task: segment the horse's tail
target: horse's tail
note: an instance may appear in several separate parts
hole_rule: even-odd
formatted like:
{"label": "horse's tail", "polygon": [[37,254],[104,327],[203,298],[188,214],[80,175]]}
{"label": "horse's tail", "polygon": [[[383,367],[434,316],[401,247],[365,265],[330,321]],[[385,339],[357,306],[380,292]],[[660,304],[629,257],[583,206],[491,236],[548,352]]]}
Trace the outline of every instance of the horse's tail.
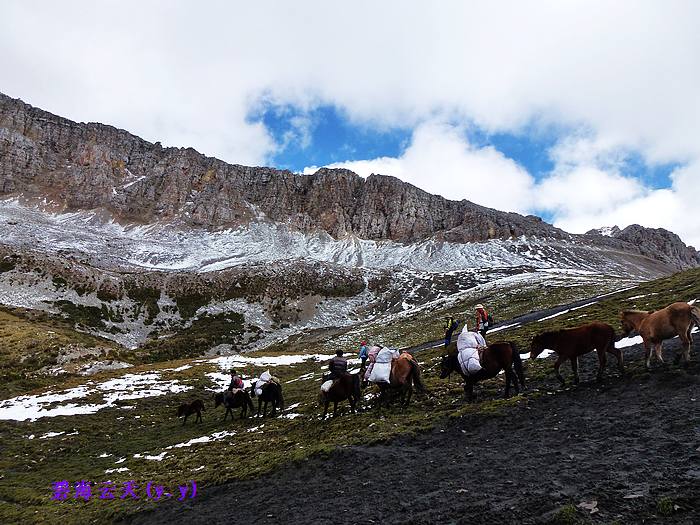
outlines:
{"label": "horse's tail", "polygon": [[245,402],[248,406],[249,410],[250,408],[251,414],[254,410],[254,409],[251,397],[248,393],[244,391],[245,397]]}
{"label": "horse's tail", "polygon": [[512,352],[512,361],[515,372],[519,380],[522,387],[525,387],[525,382],[523,366],[518,347],[514,342],[509,342]]}
{"label": "horse's tail", "polygon": [[352,376],[353,383],[352,385],[353,393],[357,401],[359,401],[361,397],[360,382],[361,384],[360,378],[360,374],[356,374]]}
{"label": "horse's tail", "polygon": [[414,384],[418,392],[425,393],[426,389],[424,384],[421,378],[420,370],[418,364],[414,359],[410,359],[409,362],[411,366],[411,376]]}
{"label": "horse's tail", "polygon": [[692,321],[696,326],[700,328],[700,308],[696,306],[693,306],[690,311],[691,315]]}
{"label": "horse's tail", "polygon": [[280,409],[284,409],[284,401],[281,384],[280,386],[278,383],[277,387],[279,406]]}

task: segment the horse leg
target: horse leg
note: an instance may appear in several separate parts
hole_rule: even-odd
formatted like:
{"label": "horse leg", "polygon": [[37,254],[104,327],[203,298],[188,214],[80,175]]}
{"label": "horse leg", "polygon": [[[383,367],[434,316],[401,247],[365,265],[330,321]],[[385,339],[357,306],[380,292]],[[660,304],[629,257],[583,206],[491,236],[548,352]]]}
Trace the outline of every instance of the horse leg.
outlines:
{"label": "horse leg", "polygon": [[196,422],[203,422],[201,412],[199,411],[198,410],[197,415]]}
{"label": "horse leg", "polygon": [[329,401],[326,397],[324,400],[324,406],[323,419],[325,419],[327,415],[329,405]]}
{"label": "horse leg", "polygon": [[677,354],[676,358],[674,362],[677,363],[679,362],[681,355],[682,355],[684,363],[683,365],[686,369],[689,365],[690,350],[692,338],[690,334],[690,327],[686,334],[680,336],[681,342],[682,352]]}
{"label": "horse leg", "polygon": [[465,383],[464,387],[465,395],[467,399],[467,401],[471,403],[473,400],[473,382],[466,380]]}
{"label": "horse leg", "polygon": [[189,414],[185,414],[185,417],[184,417],[182,426],[184,426],[187,420]]}
{"label": "horse leg", "polygon": [[337,411],[338,401],[334,401],[334,408],[333,417],[336,417],[337,415]]}
{"label": "horse leg", "polygon": [[574,384],[577,385],[580,383],[579,369],[578,368],[579,363],[578,356],[574,356],[570,358],[572,371],[573,372],[574,380]]}
{"label": "horse leg", "polygon": [[259,396],[258,399],[258,408],[257,412],[256,417],[260,417],[261,410],[263,401],[262,400]]}
{"label": "horse leg", "polygon": [[[510,370],[507,366],[504,370],[505,374],[505,385],[504,398],[508,398],[510,395],[510,391],[512,376],[512,370]],[[516,380],[516,384],[517,386],[517,382]]]}
{"label": "horse leg", "polygon": [[645,357],[645,363],[647,370],[651,370],[651,343],[645,340],[644,339]]}
{"label": "horse leg", "polygon": [[409,404],[412,397],[413,389],[412,385],[410,384],[409,384],[406,391],[407,392],[407,396],[405,404],[405,405],[407,408]]}
{"label": "horse leg", "polygon": [[655,353],[657,359],[660,363],[665,364],[663,357],[662,350],[663,352],[662,342],[658,342],[660,343],[656,344],[654,349]]}
{"label": "horse leg", "polygon": [[356,404],[357,402],[354,396],[355,395],[352,395],[348,398],[351,409],[352,414],[356,413]]}
{"label": "horse leg", "polygon": [[599,362],[599,367],[596,380],[601,381],[603,377],[604,370],[606,365],[606,355],[605,351],[601,349],[596,350],[598,356]]}
{"label": "horse leg", "polygon": [[563,387],[565,385],[565,381],[563,377],[561,375],[559,370],[562,363],[563,363],[564,359],[562,356],[558,356],[553,366],[554,366],[555,374],[557,378],[560,382]]}

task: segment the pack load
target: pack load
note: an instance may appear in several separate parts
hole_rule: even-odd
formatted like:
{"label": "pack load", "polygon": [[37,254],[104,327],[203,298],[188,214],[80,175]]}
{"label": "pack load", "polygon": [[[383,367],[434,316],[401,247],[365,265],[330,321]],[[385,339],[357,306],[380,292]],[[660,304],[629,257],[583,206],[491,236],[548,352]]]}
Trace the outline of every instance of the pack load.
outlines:
{"label": "pack load", "polygon": [[458,361],[463,373],[468,375],[477,373],[481,368],[478,348],[486,346],[483,337],[478,333],[465,330],[459,335],[457,342],[458,356]]}
{"label": "pack load", "polygon": [[327,393],[330,389],[332,386],[334,382],[333,380],[326,380],[321,386],[321,391],[325,393]]}
{"label": "pack load", "polygon": [[483,368],[480,366],[479,351],[475,348],[466,348],[458,351],[458,360],[462,370],[465,375],[471,375],[476,373]]}
{"label": "pack load", "polygon": [[389,383],[390,381],[392,359],[400,357],[398,351],[385,347],[380,350],[376,356],[374,364],[368,380],[375,383],[382,382]]}
{"label": "pack load", "polygon": [[365,372],[364,380],[369,380],[376,358],[381,348],[380,346],[372,346],[368,351],[368,361],[369,363]]}
{"label": "pack load", "polygon": [[272,381],[272,377],[269,370],[261,374],[258,380],[255,385],[255,394],[258,396],[262,395],[262,387],[267,383]]}

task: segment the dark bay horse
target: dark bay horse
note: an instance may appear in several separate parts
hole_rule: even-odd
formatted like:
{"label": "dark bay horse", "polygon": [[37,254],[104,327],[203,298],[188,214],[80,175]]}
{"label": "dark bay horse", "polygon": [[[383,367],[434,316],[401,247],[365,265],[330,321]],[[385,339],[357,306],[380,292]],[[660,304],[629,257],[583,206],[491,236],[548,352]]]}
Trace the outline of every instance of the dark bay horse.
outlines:
{"label": "dark bay horse", "polygon": [[[271,416],[276,415],[277,408],[282,409],[284,408],[284,402],[281,385],[273,381],[269,381],[262,385],[261,389],[262,393],[257,396],[258,400],[258,406],[257,415],[259,418],[262,408],[262,417],[266,417],[267,411],[268,403],[272,404]],[[255,388],[254,385],[251,389],[251,396],[256,398]],[[264,409],[262,407],[264,402]]]}
{"label": "dark bay horse", "polygon": [[329,405],[332,401],[334,405],[333,416],[336,417],[338,403],[348,399],[353,414],[356,410],[356,407],[360,400],[361,395],[360,388],[360,373],[351,374],[347,373],[336,380],[327,392],[321,391],[319,398],[324,407],[323,418],[327,415]]}
{"label": "dark bay horse", "polygon": [[411,354],[404,353],[398,358],[392,360],[391,364],[390,383],[381,382],[377,383],[380,389],[379,404],[388,403],[388,397],[391,392],[400,395],[402,407],[408,406],[412,396],[414,386],[419,393],[425,392],[425,387],[422,381],[419,366]]}
{"label": "dark bay horse", "polygon": [[614,329],[610,325],[599,322],[593,322],[579,327],[545,332],[535,336],[532,341],[530,356],[534,360],[545,348],[554,351],[558,356],[554,364],[554,368],[557,379],[564,385],[565,381],[558,370],[565,360],[570,359],[575,383],[579,384],[578,357],[596,349],[599,362],[599,366],[596,380],[601,381],[606,363],[606,352],[616,356],[620,373],[624,374],[623,356],[621,351],[615,347],[616,338]]}
{"label": "dark bay horse", "polygon": [[195,422],[202,422],[202,417],[201,412],[205,410],[204,404],[201,400],[197,399],[189,403],[184,403],[179,406],[177,413],[178,418],[184,415],[183,426],[185,425],[187,418],[191,415],[195,413],[197,414]]}
{"label": "dark bay horse", "polygon": [[215,408],[223,404],[226,409],[224,420],[224,422],[230,413],[233,422],[234,417],[233,414],[233,408],[242,408],[240,415],[240,419],[247,417],[249,409],[252,416],[254,409],[251,398],[248,392],[243,389],[236,389],[236,391],[228,390],[214,394]]}
{"label": "dark bay horse", "polygon": [[509,397],[511,384],[514,386],[516,393],[519,393],[519,384],[525,387],[524,375],[521,358],[516,345],[511,342],[497,342],[489,345],[483,352],[480,357],[481,370],[473,374],[465,374],[459,363],[456,345],[454,345],[449,353],[442,358],[440,378],[444,379],[454,372],[459,373],[465,381],[464,388],[465,394],[470,402],[473,400],[473,387],[479,381],[496,377],[501,370],[505,370],[506,382],[504,397]]}
{"label": "dark bay horse", "polygon": [[[642,337],[645,349],[646,368],[650,368],[651,352],[652,346],[658,360],[663,363],[662,348],[663,341],[678,335],[681,341],[681,345],[683,350],[684,366],[688,366],[692,341],[692,330],[694,326],[700,327],[700,308],[681,302],[677,302],[657,311],[651,311],[629,310],[621,312],[620,316],[623,333],[628,337],[634,330]],[[676,358],[677,363],[680,357],[680,353]]]}

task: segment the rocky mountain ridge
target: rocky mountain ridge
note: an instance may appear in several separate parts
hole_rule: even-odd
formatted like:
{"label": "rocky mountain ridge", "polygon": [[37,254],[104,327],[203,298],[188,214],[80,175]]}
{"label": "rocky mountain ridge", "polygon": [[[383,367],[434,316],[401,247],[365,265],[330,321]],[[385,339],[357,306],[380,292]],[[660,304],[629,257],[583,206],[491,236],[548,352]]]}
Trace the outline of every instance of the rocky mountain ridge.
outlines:
{"label": "rocky mountain ridge", "polygon": [[[254,221],[267,220],[306,233],[323,231],[338,239],[350,236],[371,240],[389,240],[407,243],[433,238],[449,242],[464,243],[525,236],[564,239],[573,237],[535,217],[497,211],[466,201],[452,201],[426,192],[393,177],[373,175],[365,179],[348,170],[322,169],[310,176],[264,167],[248,167],[226,163],[203,155],[190,148],[163,148],[160,143],[152,144],[129,133],[103,124],[74,122],[0,94],[0,195],[46,200],[53,208],[61,211],[102,209],[122,221],[142,224],[157,221],[171,221],[181,226],[213,229],[244,226]],[[655,242],[645,250],[645,255],[663,259],[680,269],[700,264],[700,255],[665,235],[665,242]],[[639,253],[640,231],[632,237],[616,236],[604,241],[615,248]],[[596,236],[589,242],[601,242]]]}
{"label": "rocky mountain ridge", "polygon": [[105,124],[73,122],[0,94],[0,226],[4,233],[0,241],[0,303],[59,314],[73,320],[79,329],[105,336],[131,347],[160,341],[179,331],[216,325],[226,337],[222,341],[242,349],[255,348],[301,330],[347,325],[454,297],[474,287],[514,279],[533,287],[576,281],[617,287],[700,265],[700,255],[671,232],[636,227],[577,235],[569,234],[535,217],[497,211],[466,201],[452,201],[421,190],[394,177],[373,175],[365,179],[347,170],[322,169],[310,176],[271,168],[234,165],[202,155],[191,148],[165,148]]}

